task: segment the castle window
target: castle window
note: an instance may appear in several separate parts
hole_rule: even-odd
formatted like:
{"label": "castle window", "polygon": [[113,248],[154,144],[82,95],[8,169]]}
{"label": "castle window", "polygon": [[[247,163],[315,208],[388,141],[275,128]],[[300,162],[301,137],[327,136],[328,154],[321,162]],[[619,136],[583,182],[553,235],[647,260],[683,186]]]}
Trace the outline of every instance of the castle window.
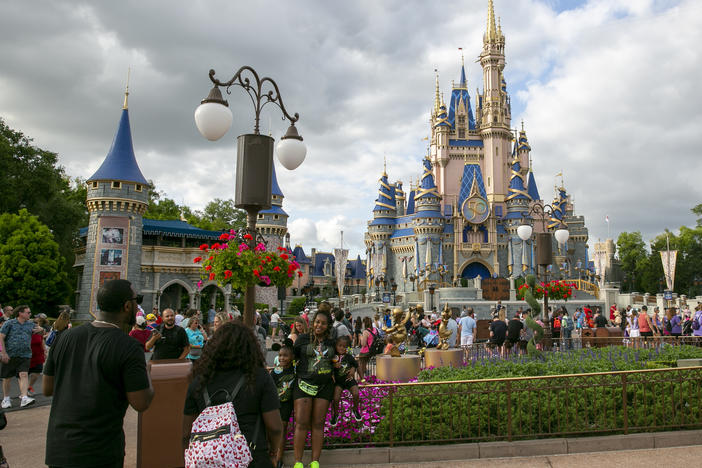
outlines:
{"label": "castle window", "polygon": [[93,189],[97,189],[98,187],[98,183],[99,182],[96,181],[92,182],[92,187]]}
{"label": "castle window", "polygon": [[114,189],[121,189],[121,182],[117,181],[113,181],[111,186],[113,190]]}
{"label": "castle window", "polygon": [[141,184],[137,184],[135,185],[135,189],[137,192],[141,192],[142,190],[142,186]]}
{"label": "castle window", "polygon": [[258,214],[258,219],[264,219],[264,215],[262,214]]}
{"label": "castle window", "polygon": [[274,215],[274,220],[278,220],[279,219],[279,215]]}
{"label": "castle window", "polygon": [[458,138],[461,139],[465,139],[465,129],[463,128],[459,128],[458,131]]}

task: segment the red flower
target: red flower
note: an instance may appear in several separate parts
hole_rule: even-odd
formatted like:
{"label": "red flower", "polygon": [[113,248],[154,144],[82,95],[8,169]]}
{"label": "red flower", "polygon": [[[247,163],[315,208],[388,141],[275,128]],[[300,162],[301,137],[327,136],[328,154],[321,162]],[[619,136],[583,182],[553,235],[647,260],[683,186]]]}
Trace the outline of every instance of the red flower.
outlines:
{"label": "red flower", "polygon": [[224,275],[224,277],[225,279],[229,279],[232,275],[232,271],[230,270],[225,270]]}
{"label": "red flower", "polygon": [[222,233],[219,237],[220,240],[228,240],[229,238],[229,234],[225,233]]}
{"label": "red flower", "polygon": [[300,277],[304,276],[303,275],[302,271],[298,271],[298,276]]}
{"label": "red flower", "polygon": [[246,234],[242,237],[247,240],[252,240],[253,238],[251,234]]}
{"label": "red flower", "polygon": [[269,262],[271,262],[271,258],[270,256],[266,256],[266,260]]}
{"label": "red flower", "polygon": [[202,261],[202,257],[198,256],[197,258],[196,256],[193,260],[194,263],[198,263]]}
{"label": "red flower", "polygon": [[214,256],[210,256],[209,259],[211,261],[215,260],[214,259]]}
{"label": "red flower", "polygon": [[209,245],[207,244],[201,244],[199,248],[199,249],[203,251],[207,251],[209,249]]}
{"label": "red flower", "polygon": [[209,276],[209,280],[214,280],[215,278],[215,273],[210,273]]}
{"label": "red flower", "polygon": [[259,270],[254,269],[253,272],[254,275],[258,277],[260,274]]}
{"label": "red flower", "polygon": [[211,271],[212,269],[212,265],[208,265],[205,267],[206,271]]}
{"label": "red flower", "polygon": [[280,271],[280,267],[278,266],[276,266],[272,269],[277,272],[278,271]]}
{"label": "red flower", "polygon": [[285,260],[287,260],[289,258],[287,254],[281,254],[280,257]]}

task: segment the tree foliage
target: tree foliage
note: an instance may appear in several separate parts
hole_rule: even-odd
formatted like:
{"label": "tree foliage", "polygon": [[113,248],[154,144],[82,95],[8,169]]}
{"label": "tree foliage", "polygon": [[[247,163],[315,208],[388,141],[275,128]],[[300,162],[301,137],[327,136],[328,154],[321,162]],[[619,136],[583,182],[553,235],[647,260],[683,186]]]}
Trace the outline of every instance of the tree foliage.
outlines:
{"label": "tree foliage", "polygon": [[0,303],[13,305],[28,304],[36,312],[41,311],[54,314],[58,305],[66,303],[70,290],[64,266],[65,260],[60,253],[58,245],[48,227],[42,223],[25,209],[21,209],[18,214],[6,213],[0,215]]}
{"label": "tree foliage", "polygon": [[149,206],[144,216],[149,219],[166,220],[172,220],[183,219],[192,225],[201,229],[217,231],[233,229],[238,230],[246,226],[246,212],[236,208],[232,199],[224,200],[217,198],[209,202],[202,211],[198,210],[194,211],[186,205],[180,205],[170,198],[166,197],[161,193],[153,190],[150,193]]}
{"label": "tree foliage", "polygon": [[79,228],[88,224],[88,214],[86,206],[86,187],[84,181],[77,179],[72,180],[67,176],[63,167],[59,166],[57,154],[37,147],[32,144],[32,139],[9,127],[0,118],[0,213],[18,213],[21,209],[25,209],[38,218],[40,222],[47,225],[58,244],[59,250],[64,259],[63,270],[70,276],[75,275],[72,271],[74,238]]}

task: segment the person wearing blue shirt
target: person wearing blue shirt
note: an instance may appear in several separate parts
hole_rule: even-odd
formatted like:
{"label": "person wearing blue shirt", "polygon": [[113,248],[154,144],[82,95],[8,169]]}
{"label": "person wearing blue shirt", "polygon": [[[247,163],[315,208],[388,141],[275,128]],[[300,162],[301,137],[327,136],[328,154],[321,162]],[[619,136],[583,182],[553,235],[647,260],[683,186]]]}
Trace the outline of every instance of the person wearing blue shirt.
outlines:
{"label": "person wearing blue shirt", "polygon": [[457,336],[461,336],[461,346],[470,346],[473,344],[477,326],[477,323],[474,318],[474,312],[472,308],[469,308],[467,316],[461,318],[458,324],[458,331]]}

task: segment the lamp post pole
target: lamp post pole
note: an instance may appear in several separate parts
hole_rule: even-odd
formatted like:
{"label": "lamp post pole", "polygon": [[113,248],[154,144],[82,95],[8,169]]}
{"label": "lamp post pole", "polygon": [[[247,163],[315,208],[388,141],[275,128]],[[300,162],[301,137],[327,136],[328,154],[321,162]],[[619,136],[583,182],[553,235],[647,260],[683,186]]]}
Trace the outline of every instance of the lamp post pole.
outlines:
{"label": "lamp post pole", "polygon": [[[228,82],[222,82],[216,78],[214,69],[209,71],[209,77],[214,86],[195,112],[195,120],[199,131],[207,140],[215,141],[222,137],[228,130],[232,122],[232,113],[219,88],[223,86],[228,94],[232,86],[241,87],[251,98],[255,110],[254,133],[241,135],[237,139],[237,154],[235,206],[247,212],[247,233],[248,247],[252,249],[264,239],[258,236],[256,230],[256,221],[259,210],[271,208],[271,196],[273,157],[273,138],[260,134],[260,116],[262,108],[269,103],[275,104],[290,123],[286,133],[280,140],[277,146],[278,159],[287,169],[292,170],[299,166],[305,158],[306,149],[295,127],[299,114],[290,115],[285,107],[276,82],[268,77],[261,78],[251,66],[242,66]],[[247,286],[245,291],[244,324],[254,327],[255,286]]]}
{"label": "lamp post pole", "polygon": [[433,311],[433,299],[435,290],[435,286],[432,282],[429,287],[430,299],[430,311]]}
{"label": "lamp post pole", "polygon": [[391,282],[391,288],[393,295],[393,306],[396,306],[396,291],[398,286],[394,279],[392,279]]}
{"label": "lamp post pole", "polygon": [[[546,226],[546,220],[547,216],[552,217],[555,210],[551,205],[545,204],[535,203],[528,212],[521,213],[523,218],[530,217],[532,214],[542,221],[542,232],[536,233],[535,237],[537,265],[542,266],[544,283],[548,283],[548,265],[551,265],[553,260],[552,245],[552,234],[548,230]],[[555,233],[555,237],[559,244],[567,243],[569,235],[567,228],[564,222],[559,219],[558,228]],[[532,229],[530,225],[526,224],[518,227],[517,232],[520,238],[525,241],[531,237]],[[548,295],[544,293],[544,304],[543,317],[544,323],[548,323]]]}

